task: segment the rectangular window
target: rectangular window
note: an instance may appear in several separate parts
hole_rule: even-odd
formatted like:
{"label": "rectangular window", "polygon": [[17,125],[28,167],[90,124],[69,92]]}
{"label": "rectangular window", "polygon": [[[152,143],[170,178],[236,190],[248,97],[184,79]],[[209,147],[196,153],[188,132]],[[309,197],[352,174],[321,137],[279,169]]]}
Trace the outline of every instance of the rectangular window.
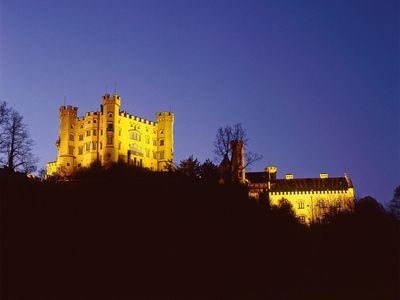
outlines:
{"label": "rectangular window", "polygon": [[146,144],[150,144],[150,138],[148,137],[146,137]]}
{"label": "rectangular window", "polygon": [[69,149],[69,155],[73,155],[74,153],[74,147],[73,146],[69,146],[68,151]]}
{"label": "rectangular window", "polygon": [[150,157],[150,150],[148,149],[146,149],[146,157]]}
{"label": "rectangular window", "polygon": [[162,138],[160,141],[160,146],[164,146],[164,140]]}
{"label": "rectangular window", "polygon": [[159,158],[160,160],[164,159],[164,151],[160,151],[159,154]]}
{"label": "rectangular window", "polygon": [[90,142],[89,142],[87,143],[86,144],[86,151],[90,151]]}
{"label": "rectangular window", "polygon": [[73,134],[69,134],[69,139],[70,141],[74,141],[74,135]]}
{"label": "rectangular window", "polygon": [[108,123],[107,130],[108,131],[113,131],[113,123]]}
{"label": "rectangular window", "polygon": [[108,136],[107,139],[107,145],[113,145],[113,137],[112,136]]}
{"label": "rectangular window", "polygon": [[97,142],[92,142],[92,148],[93,150],[97,150]]}
{"label": "rectangular window", "polygon": [[83,147],[79,147],[78,150],[78,154],[81,155],[83,154]]}
{"label": "rectangular window", "polygon": [[83,141],[83,134],[80,134],[79,137],[79,141]]}
{"label": "rectangular window", "polygon": [[103,130],[101,128],[100,133],[101,137],[103,134]]}
{"label": "rectangular window", "polygon": [[305,223],[305,216],[299,216],[299,220],[301,223]]}
{"label": "rectangular window", "polygon": [[87,130],[86,132],[86,136],[90,136],[90,130]]}
{"label": "rectangular window", "polygon": [[157,140],[155,139],[153,139],[153,146],[157,146]]}
{"label": "rectangular window", "polygon": [[93,129],[93,136],[96,136],[97,134],[97,130],[95,129]]}
{"label": "rectangular window", "polygon": [[153,151],[153,159],[157,159],[157,152],[155,151]]}
{"label": "rectangular window", "polygon": [[102,150],[102,142],[100,142],[100,150]]}
{"label": "rectangular window", "polygon": [[119,131],[119,136],[121,136],[121,128]]}
{"label": "rectangular window", "polygon": [[121,150],[121,142],[119,142],[118,149]]}
{"label": "rectangular window", "polygon": [[304,202],[302,201],[301,200],[298,204],[298,209],[304,209]]}

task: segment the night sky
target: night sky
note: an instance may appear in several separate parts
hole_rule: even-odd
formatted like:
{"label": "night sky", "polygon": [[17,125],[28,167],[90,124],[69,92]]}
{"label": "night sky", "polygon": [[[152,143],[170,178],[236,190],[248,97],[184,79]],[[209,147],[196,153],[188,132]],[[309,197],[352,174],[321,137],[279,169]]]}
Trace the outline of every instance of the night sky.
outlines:
{"label": "night sky", "polygon": [[358,196],[371,195],[386,204],[392,197],[393,190],[400,182],[400,94],[399,7],[397,1],[297,1],[81,1],[33,1],[1,0],[0,79],[0,97],[22,114],[36,143],[34,151],[40,159],[40,167],[57,158],[55,143],[58,136],[58,107],[64,103],[80,107],[77,114],[99,110],[102,95],[115,89],[122,98],[122,108],[132,114],[153,120],[157,111],[171,110],[175,112],[175,157],[177,162],[192,154],[202,160],[214,158],[213,145],[217,127],[241,122],[247,130],[250,140],[248,149],[263,155],[263,159],[251,167],[252,171],[262,170],[269,164],[278,166],[278,176],[283,177],[285,173],[293,173],[295,177],[318,177],[320,172],[326,172],[333,177],[348,173],[355,185]]}

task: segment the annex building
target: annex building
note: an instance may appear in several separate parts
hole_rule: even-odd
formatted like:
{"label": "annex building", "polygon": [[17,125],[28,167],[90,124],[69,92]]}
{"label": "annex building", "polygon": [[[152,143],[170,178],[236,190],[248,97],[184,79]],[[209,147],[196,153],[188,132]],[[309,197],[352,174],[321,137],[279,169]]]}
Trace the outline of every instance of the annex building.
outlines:
{"label": "annex building", "polygon": [[162,171],[169,163],[173,163],[174,157],[174,140],[173,136],[174,114],[170,112],[156,112],[156,121],[147,120],[120,110],[121,98],[118,94],[111,95],[107,93],[103,96],[99,111],[85,113],[84,117],[78,117],[78,108],[70,106],[61,106],[59,110],[59,137],[56,143],[58,153],[56,161],[47,164],[47,175],[70,175],[78,169],[88,167],[95,162],[104,166],[118,162],[124,162],[130,165],[144,167],[156,171]]}
{"label": "annex building", "polygon": [[329,215],[340,211],[349,210],[353,208],[355,197],[355,192],[353,184],[347,173],[342,177],[331,177],[326,173],[320,173],[320,176],[316,178],[295,178],[293,174],[286,174],[284,178],[279,179],[277,176],[277,168],[273,166],[269,166],[262,172],[245,172],[244,149],[244,145],[242,141],[231,141],[232,154],[230,159],[226,156],[219,167],[221,175],[229,173],[233,181],[248,185],[249,196],[259,202],[265,202],[266,205],[275,206],[279,206],[283,200],[290,203],[294,212],[301,222],[308,224],[325,220]]}

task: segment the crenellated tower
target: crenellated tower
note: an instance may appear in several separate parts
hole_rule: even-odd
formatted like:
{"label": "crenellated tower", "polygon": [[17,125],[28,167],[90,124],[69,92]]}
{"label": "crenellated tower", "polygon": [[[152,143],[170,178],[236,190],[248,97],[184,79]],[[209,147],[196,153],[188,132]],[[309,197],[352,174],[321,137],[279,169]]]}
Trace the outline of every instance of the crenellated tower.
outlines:
{"label": "crenellated tower", "polygon": [[174,113],[170,112],[160,112],[156,114],[157,122],[156,120],[157,126],[157,130],[158,130],[157,134],[158,164],[158,170],[161,171],[167,166],[169,162],[173,162],[174,158],[173,128],[174,122]]}
{"label": "crenellated tower", "polygon": [[106,165],[117,162],[119,158],[118,151],[119,146],[118,137],[118,120],[120,109],[121,101],[121,97],[116,94],[111,95],[106,93],[102,98],[101,110],[102,122],[100,130],[101,130],[101,146],[104,150],[102,154],[102,164]]}
{"label": "crenellated tower", "polygon": [[59,118],[60,122],[59,137],[56,144],[58,149],[57,168],[60,172],[69,174],[73,172],[75,161],[75,143],[76,135],[75,137],[77,115],[78,107],[66,106],[61,106],[59,110]]}

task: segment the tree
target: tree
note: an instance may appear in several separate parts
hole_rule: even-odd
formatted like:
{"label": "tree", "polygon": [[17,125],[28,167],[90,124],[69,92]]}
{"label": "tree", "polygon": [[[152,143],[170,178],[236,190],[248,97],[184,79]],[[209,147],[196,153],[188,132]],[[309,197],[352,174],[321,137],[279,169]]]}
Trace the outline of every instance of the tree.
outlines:
{"label": "tree", "polygon": [[23,122],[23,117],[18,112],[7,107],[6,103],[2,102],[0,105],[0,124],[1,128],[0,133],[0,154],[2,154],[1,161],[9,170],[14,171],[32,172],[36,170],[36,164],[37,160],[32,153],[33,141],[30,137],[27,127]]}
{"label": "tree", "polygon": [[191,155],[186,159],[182,160],[181,160],[179,164],[176,168],[176,171],[186,176],[195,178],[199,178],[200,174],[200,164],[198,160]]}
{"label": "tree", "polygon": [[[216,138],[214,144],[214,152],[216,156],[216,160],[219,163],[224,162],[229,164],[228,170],[228,179],[231,178],[233,173],[242,170],[235,170],[233,165],[232,154],[233,150],[232,143],[235,142],[242,142],[244,147],[247,146],[249,140],[247,136],[247,133],[240,123],[238,123],[231,126],[219,127],[217,131]],[[263,157],[257,153],[253,153],[249,151],[245,151],[244,158],[244,164],[243,169],[249,166]]]}
{"label": "tree", "polygon": [[389,206],[390,213],[398,219],[400,220],[400,185],[396,187],[393,194],[393,199],[390,201]]}
{"label": "tree", "polygon": [[210,159],[206,159],[202,165],[201,163],[200,170],[200,179],[206,182],[213,183],[217,183],[218,181],[218,168]]}

